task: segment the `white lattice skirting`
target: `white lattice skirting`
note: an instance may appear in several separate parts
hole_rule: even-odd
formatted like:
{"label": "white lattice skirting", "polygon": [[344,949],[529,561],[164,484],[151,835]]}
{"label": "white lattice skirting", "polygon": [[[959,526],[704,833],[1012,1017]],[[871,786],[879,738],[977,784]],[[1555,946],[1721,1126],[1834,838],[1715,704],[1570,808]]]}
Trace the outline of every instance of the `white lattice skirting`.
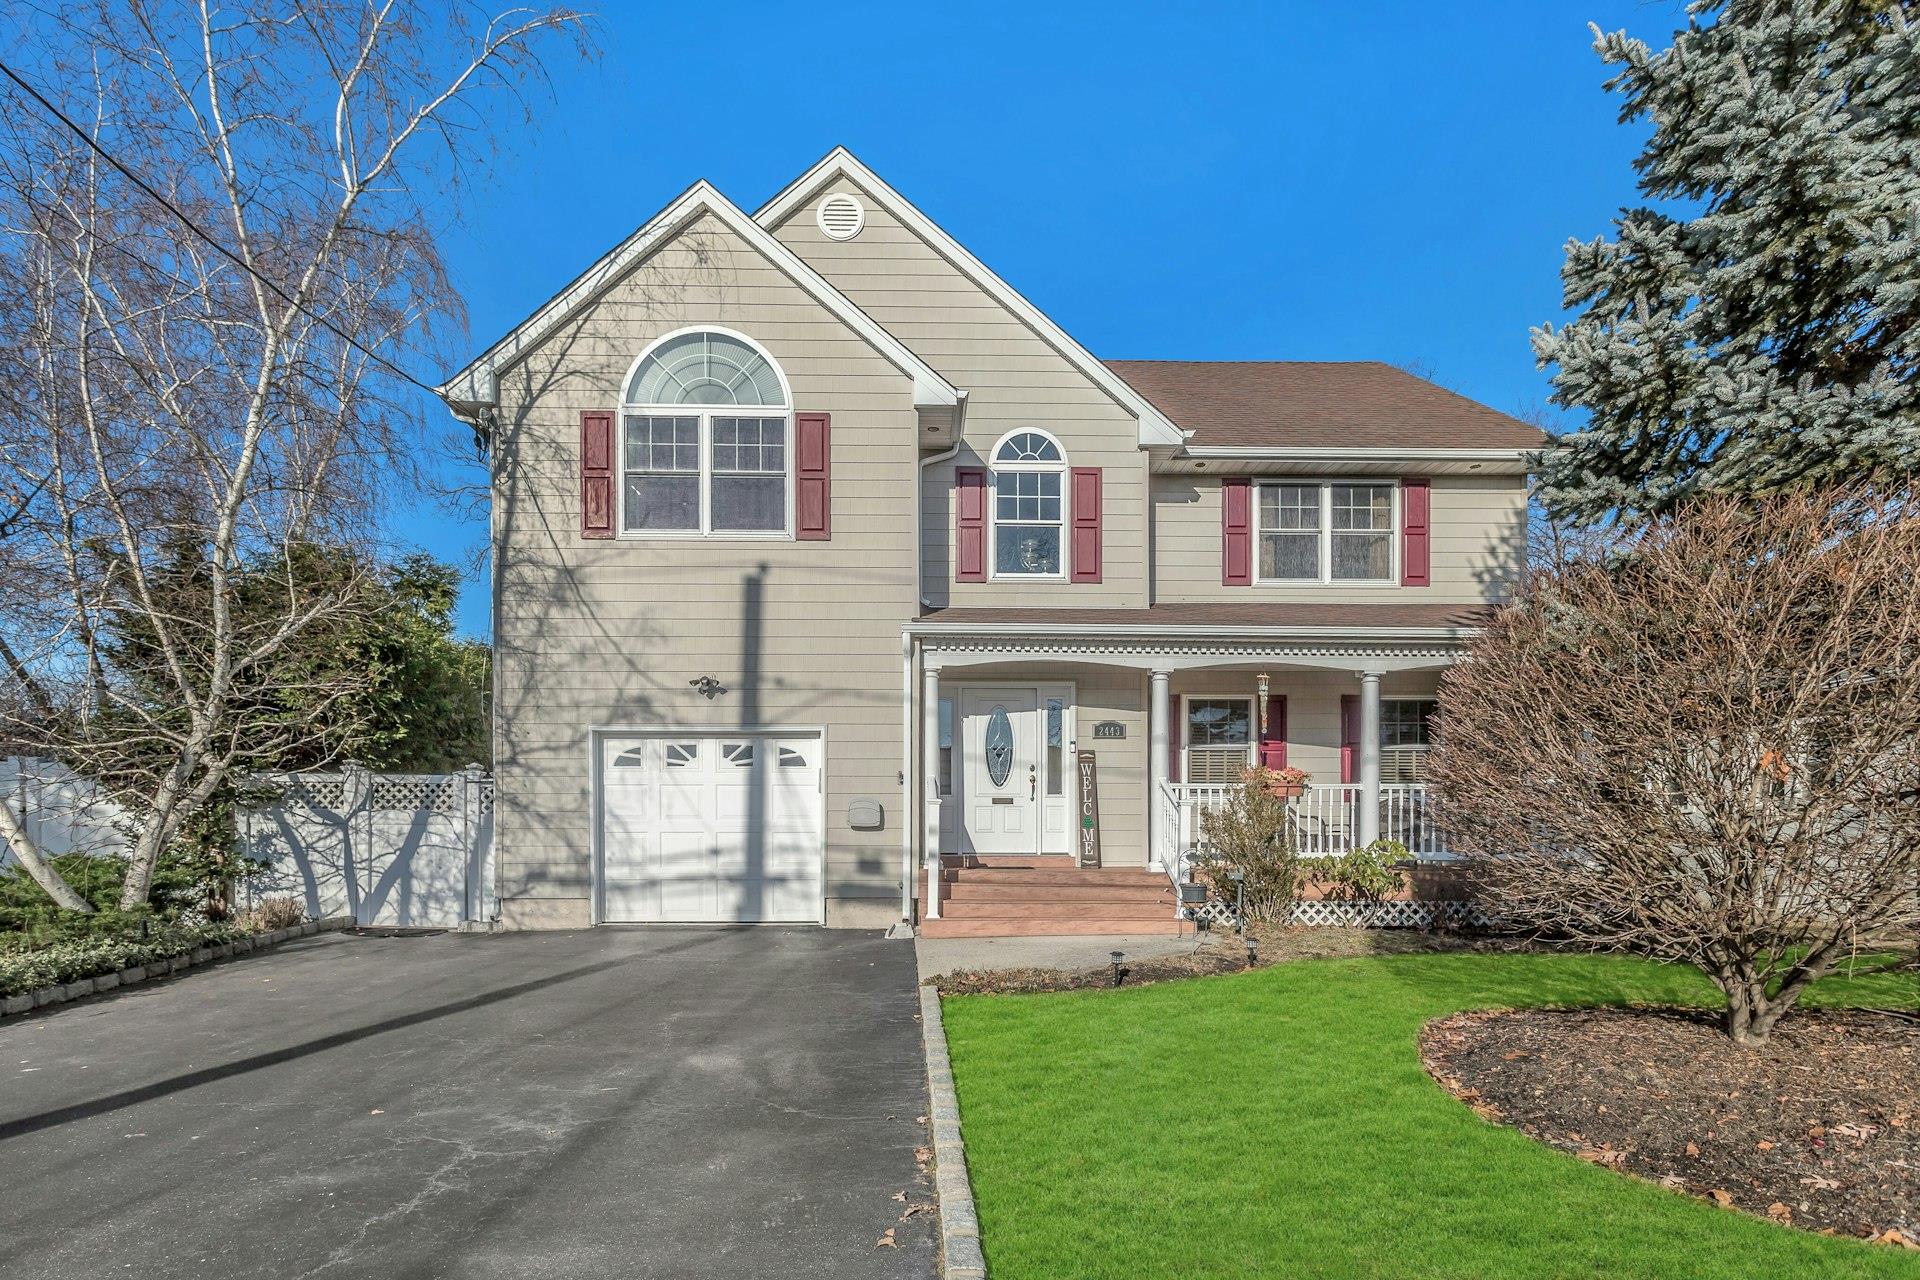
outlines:
{"label": "white lattice skirting", "polygon": [[[1484,927],[1492,922],[1476,904],[1459,901],[1418,901],[1357,904],[1322,901],[1295,902],[1291,922],[1296,925],[1334,927],[1387,928]],[[1231,905],[1214,897],[1192,912],[1193,918],[1206,920],[1209,928],[1230,929],[1238,926],[1237,916]]]}
{"label": "white lattice skirting", "polygon": [[1475,904],[1459,901],[1401,901],[1372,904],[1358,904],[1322,901],[1301,901],[1294,904],[1292,922],[1301,925],[1379,928],[1415,928],[1484,926],[1492,922]]}

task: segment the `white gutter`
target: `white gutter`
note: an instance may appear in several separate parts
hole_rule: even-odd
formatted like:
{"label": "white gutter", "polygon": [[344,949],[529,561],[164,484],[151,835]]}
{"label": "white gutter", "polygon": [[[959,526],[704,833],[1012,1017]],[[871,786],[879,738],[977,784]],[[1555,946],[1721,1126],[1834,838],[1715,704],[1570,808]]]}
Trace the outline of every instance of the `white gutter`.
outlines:
{"label": "white gutter", "polygon": [[1182,458],[1236,460],[1388,462],[1416,461],[1491,462],[1524,462],[1552,448],[1549,443],[1538,448],[1524,449],[1484,449],[1388,447],[1378,448],[1282,446],[1188,446],[1175,456]]}
{"label": "white gutter", "polygon": [[925,639],[971,637],[1025,638],[1039,636],[1074,637],[1125,637],[1158,640],[1200,639],[1205,640],[1232,639],[1257,640],[1335,639],[1364,642],[1466,639],[1483,629],[1477,626],[1366,628],[1327,626],[1228,626],[1197,624],[1143,625],[1064,623],[975,623],[911,622],[902,627],[906,635]]}

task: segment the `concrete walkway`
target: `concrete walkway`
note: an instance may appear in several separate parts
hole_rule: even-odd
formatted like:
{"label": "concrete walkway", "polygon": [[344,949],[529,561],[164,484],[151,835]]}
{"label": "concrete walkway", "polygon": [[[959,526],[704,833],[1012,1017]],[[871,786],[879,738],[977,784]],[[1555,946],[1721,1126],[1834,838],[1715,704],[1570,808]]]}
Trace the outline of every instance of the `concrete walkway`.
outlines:
{"label": "concrete walkway", "polygon": [[914,1154],[928,1140],[913,949],[873,934],[809,929],[603,931],[389,939],[325,936],[99,999],[0,1021],[0,1278],[195,1277],[932,1277],[932,1214],[900,1215],[931,1196]]}
{"label": "concrete walkway", "polygon": [[1107,965],[1112,951],[1121,950],[1134,961],[1195,951],[1201,944],[1191,933],[1179,938],[1164,935],[1088,936],[919,939],[915,941],[921,979],[963,970],[985,970],[1034,967],[1073,970]]}

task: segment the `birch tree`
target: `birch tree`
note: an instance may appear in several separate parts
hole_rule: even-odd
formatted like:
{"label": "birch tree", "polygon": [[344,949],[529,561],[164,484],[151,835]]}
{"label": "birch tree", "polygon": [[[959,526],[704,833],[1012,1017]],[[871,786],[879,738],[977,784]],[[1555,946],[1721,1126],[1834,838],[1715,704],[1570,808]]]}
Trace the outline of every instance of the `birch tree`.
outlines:
{"label": "birch tree", "polygon": [[[413,499],[426,399],[409,373],[462,318],[436,239],[433,210],[450,204],[504,112],[525,115],[553,50],[587,52],[581,19],[565,9],[516,9],[493,16],[461,3],[347,0],[116,0],[42,13],[9,50],[0,135],[0,619],[0,732],[12,751],[53,756],[102,783],[133,817],[122,907],[145,904],[157,862],[207,799],[278,744],[260,718],[262,680],[285,678],[285,654],[370,598],[352,582],[297,571],[305,547],[373,548],[384,503]],[[0,804],[0,836],[61,906],[86,909],[28,837],[17,811]],[[335,671],[301,697],[316,708],[352,695],[352,675]]]}

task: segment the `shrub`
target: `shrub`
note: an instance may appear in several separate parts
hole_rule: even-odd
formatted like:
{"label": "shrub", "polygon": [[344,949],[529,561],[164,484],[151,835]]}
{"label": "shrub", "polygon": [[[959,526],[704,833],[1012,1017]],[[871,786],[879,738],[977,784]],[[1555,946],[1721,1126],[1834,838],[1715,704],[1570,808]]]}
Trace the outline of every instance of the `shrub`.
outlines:
{"label": "shrub", "polygon": [[71,937],[26,951],[0,952],[0,996],[15,995],[59,983],[69,982],[190,953],[197,948],[230,942],[247,935],[247,931],[227,925],[148,921],[144,931]]}
{"label": "shrub", "polygon": [[242,926],[257,932],[271,932],[301,924],[308,918],[302,901],[289,895],[264,899],[239,915],[237,919]]}
{"label": "shrub", "polygon": [[1614,555],[1578,555],[1535,573],[1440,683],[1440,739],[1428,763],[1449,834],[1502,917],[1584,943],[1696,965],[1724,994],[1728,1035],[1740,1044],[1760,1045],[1803,992],[1868,939],[1911,936],[1920,923],[1920,596],[1920,510],[1907,495],[1781,492],[1758,504],[1703,498],[1641,531]]}
{"label": "shrub", "polygon": [[[83,921],[86,913],[68,912],[57,906],[19,864],[0,869],[0,933],[22,930],[32,932],[60,924],[66,916]],[[118,913],[117,909],[127,868],[123,857],[67,853],[50,860],[63,879],[103,915],[120,919],[145,913]],[[173,919],[202,908],[208,889],[198,869],[177,857],[169,857],[157,869],[148,907],[155,917]],[[111,918],[100,926],[111,933],[118,927]]]}
{"label": "shrub", "polygon": [[[1300,861],[1288,831],[1289,801],[1276,794],[1274,771],[1256,767],[1245,772],[1243,784],[1229,795],[1225,805],[1201,814],[1201,830],[1206,845],[1195,859],[1196,870],[1228,903],[1236,903],[1244,890],[1244,919],[1261,922],[1289,920],[1301,881]],[[1237,870],[1245,879],[1236,886],[1229,874]]]}
{"label": "shrub", "polygon": [[1323,883],[1326,900],[1357,905],[1375,905],[1408,888],[1411,881],[1405,866],[1410,856],[1404,844],[1390,839],[1377,839],[1368,846],[1314,863],[1315,876]]}

